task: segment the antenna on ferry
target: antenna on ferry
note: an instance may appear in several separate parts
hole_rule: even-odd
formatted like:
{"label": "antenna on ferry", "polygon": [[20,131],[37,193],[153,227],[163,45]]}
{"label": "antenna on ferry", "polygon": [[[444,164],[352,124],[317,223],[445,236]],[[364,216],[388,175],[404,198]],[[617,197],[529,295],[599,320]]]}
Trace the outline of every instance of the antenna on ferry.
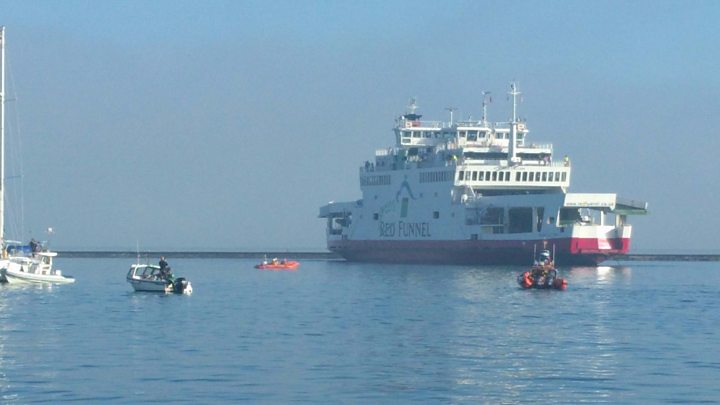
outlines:
{"label": "antenna on ferry", "polygon": [[454,107],[447,107],[444,109],[450,112],[450,126],[454,125],[453,124],[453,113],[458,109]]}
{"label": "antenna on ferry", "polygon": [[418,107],[416,103],[416,98],[414,97],[412,98],[411,98],[409,103],[408,108],[409,109],[411,114],[415,114],[415,112]]}
{"label": "antenna on ferry", "polygon": [[522,93],[517,90],[517,86],[518,87],[516,82],[511,82],[511,90],[508,94],[512,96],[513,102],[513,109],[512,122],[515,123],[517,122],[517,97]]}
{"label": "antenna on ferry", "polygon": [[492,97],[490,96],[491,92],[489,91],[482,91],[483,100],[482,101],[482,123],[486,125],[487,123],[487,105],[492,102]]}
{"label": "antenna on ferry", "polygon": [[521,94],[517,89],[517,82],[511,82],[511,90],[509,93],[513,99],[513,105],[512,120],[510,124],[510,138],[508,146],[508,165],[513,166],[519,163],[516,150],[517,146],[518,121],[517,116],[517,96]]}

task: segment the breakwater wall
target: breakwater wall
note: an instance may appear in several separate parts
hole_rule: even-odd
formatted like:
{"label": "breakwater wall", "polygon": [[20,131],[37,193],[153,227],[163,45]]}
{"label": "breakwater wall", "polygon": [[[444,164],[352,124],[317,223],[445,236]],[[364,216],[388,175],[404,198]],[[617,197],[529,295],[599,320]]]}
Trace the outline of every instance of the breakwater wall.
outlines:
{"label": "breakwater wall", "polygon": [[[222,251],[218,252],[202,251],[141,251],[139,254],[140,258],[165,256],[171,258],[235,258],[260,259],[267,257],[287,258],[309,260],[343,260],[339,255],[329,252],[285,251],[277,251],[259,252],[255,251],[235,252]],[[692,254],[673,253],[669,254],[631,254],[610,256],[607,260],[624,261],[720,261],[720,254]],[[76,251],[69,250],[58,252],[60,257],[67,258],[137,258],[139,252],[121,251]]]}

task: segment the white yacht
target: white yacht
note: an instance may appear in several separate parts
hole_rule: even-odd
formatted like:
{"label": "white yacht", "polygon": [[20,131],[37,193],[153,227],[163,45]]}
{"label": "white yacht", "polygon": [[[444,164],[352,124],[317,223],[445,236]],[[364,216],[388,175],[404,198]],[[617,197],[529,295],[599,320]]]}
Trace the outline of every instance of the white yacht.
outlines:
{"label": "white yacht", "polygon": [[28,282],[41,283],[64,284],[74,283],[75,279],[71,276],[67,276],[62,274],[61,270],[53,268],[53,259],[58,253],[47,251],[35,252],[32,256],[21,256],[9,255],[6,259],[0,260],[0,281],[8,283]]}
{"label": "white yacht", "polygon": [[19,245],[5,239],[4,231],[5,159],[5,69],[5,28],[0,26],[0,167],[0,242],[2,242],[2,256],[0,260],[0,282],[12,283],[17,282],[32,282],[62,284],[73,283],[75,278],[63,275],[61,271],[53,268],[53,259],[57,253],[48,251],[43,245],[37,244],[32,247]]}

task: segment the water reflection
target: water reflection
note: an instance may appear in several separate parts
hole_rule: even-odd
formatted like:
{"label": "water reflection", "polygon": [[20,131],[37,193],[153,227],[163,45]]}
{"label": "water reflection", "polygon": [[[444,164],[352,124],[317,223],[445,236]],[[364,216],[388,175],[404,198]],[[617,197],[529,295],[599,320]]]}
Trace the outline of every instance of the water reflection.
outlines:
{"label": "water reflection", "polygon": [[2,394],[1,398],[6,401],[12,399],[7,397],[7,393],[11,384],[6,371],[12,367],[11,362],[7,359],[6,344],[7,337],[9,333],[9,329],[13,327],[8,324],[7,300],[5,290],[5,288],[0,288],[0,394]]}
{"label": "water reflection", "polygon": [[66,306],[61,291],[72,291],[73,286],[59,286],[43,283],[14,283],[0,285],[0,390],[4,401],[27,401],[22,391],[18,391],[17,386],[31,382],[39,393],[45,390],[54,391],[62,388],[57,365],[63,362],[53,361],[56,354],[62,353],[65,339],[63,329],[68,325],[67,317],[72,309]]}
{"label": "water reflection", "polygon": [[[516,285],[515,276],[525,268],[503,267],[467,268],[451,272],[452,286],[444,285],[450,296],[462,297],[462,301],[454,303],[445,316],[449,326],[448,333],[453,343],[446,346],[449,358],[457,365],[446,370],[453,380],[455,395],[452,401],[495,400],[514,403],[532,397],[554,400],[568,401],[568,391],[585,390],[586,397],[605,402],[617,390],[618,378],[622,373],[617,351],[618,345],[612,323],[612,301],[605,293],[614,289],[608,287],[631,284],[632,269],[626,266],[603,266],[599,267],[573,267],[563,274],[570,279],[569,291],[541,290],[523,290]],[[482,392],[482,397],[477,397],[477,391]],[[550,384],[555,390],[546,390]]]}
{"label": "water reflection", "polygon": [[570,268],[568,273],[568,278],[572,281],[569,287],[572,288],[574,284],[586,287],[591,286],[600,286],[620,283],[627,284],[631,282],[632,272],[632,268],[628,266],[608,266],[586,267],[575,266]]}
{"label": "water reflection", "polygon": [[17,282],[13,283],[0,283],[0,294],[4,296],[12,291],[51,291],[59,287],[55,285],[46,283],[36,283]]}

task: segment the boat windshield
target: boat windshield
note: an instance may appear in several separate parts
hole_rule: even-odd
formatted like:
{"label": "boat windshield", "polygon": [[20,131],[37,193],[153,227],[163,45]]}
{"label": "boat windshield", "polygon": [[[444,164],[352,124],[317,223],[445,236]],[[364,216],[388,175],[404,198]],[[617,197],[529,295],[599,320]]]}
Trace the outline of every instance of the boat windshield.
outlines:
{"label": "boat windshield", "polygon": [[158,278],[160,271],[159,267],[155,266],[144,266],[142,267],[137,267],[135,270],[135,276],[145,279],[149,279]]}

